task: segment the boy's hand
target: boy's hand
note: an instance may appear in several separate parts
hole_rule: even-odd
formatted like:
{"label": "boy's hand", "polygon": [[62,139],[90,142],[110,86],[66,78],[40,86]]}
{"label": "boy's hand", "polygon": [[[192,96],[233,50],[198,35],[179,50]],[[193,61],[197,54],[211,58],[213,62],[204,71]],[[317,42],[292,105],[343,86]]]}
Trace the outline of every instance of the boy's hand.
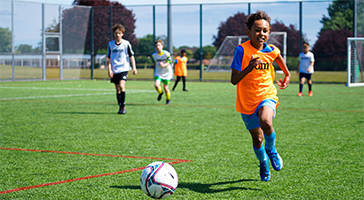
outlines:
{"label": "boy's hand", "polygon": [[113,78],[113,73],[110,69],[108,73],[110,78]]}
{"label": "boy's hand", "polygon": [[255,59],[253,54],[252,56],[248,66],[249,70],[250,71],[251,71],[258,65],[262,63],[262,60],[259,60],[260,57],[256,57]]}
{"label": "boy's hand", "polygon": [[135,68],[133,68],[133,74],[136,75],[137,75],[137,69]]}
{"label": "boy's hand", "polygon": [[279,87],[280,85],[280,89],[284,89],[288,87],[290,80],[290,76],[285,76],[284,81],[283,79],[283,82],[281,78],[280,80],[276,82]]}

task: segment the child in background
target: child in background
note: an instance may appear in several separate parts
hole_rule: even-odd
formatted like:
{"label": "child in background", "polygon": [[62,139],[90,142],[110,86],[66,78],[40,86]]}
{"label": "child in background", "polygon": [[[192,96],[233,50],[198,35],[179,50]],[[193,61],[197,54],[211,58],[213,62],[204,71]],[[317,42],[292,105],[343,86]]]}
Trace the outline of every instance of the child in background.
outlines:
{"label": "child in background", "polygon": [[299,94],[298,92],[297,96],[302,96],[302,92],[303,86],[305,82],[305,79],[307,79],[307,82],[309,91],[308,95],[311,96],[313,95],[312,88],[312,80],[311,82],[312,75],[314,72],[314,61],[315,61],[313,53],[309,51],[310,49],[310,47],[308,43],[304,43],[303,46],[303,52],[301,52],[299,56],[299,60],[297,66],[297,74],[299,73],[300,84],[299,87]]}
{"label": "child in background", "polygon": [[186,56],[186,50],[182,49],[180,53],[181,55],[176,58],[175,61],[175,71],[174,75],[178,76],[177,77],[176,81],[172,90],[173,91],[174,91],[177,85],[181,78],[182,78],[183,84],[183,91],[189,91],[186,89],[186,85],[187,67],[187,63],[188,59]]}
{"label": "child in background", "polygon": [[[250,39],[236,47],[232,64],[231,83],[237,86],[237,93],[236,110],[240,112],[243,120],[252,137],[253,149],[260,164],[260,177],[262,181],[270,181],[269,159],[275,171],[281,170],[283,166],[283,161],[275,147],[276,134],[273,125],[273,121],[278,103],[277,90],[273,83],[275,74],[273,64],[274,60],[285,74],[284,80],[277,81],[277,85],[284,90],[289,84],[291,76],[285,63],[283,58],[280,54],[280,50],[275,46],[266,44],[270,33],[270,17],[263,11],[258,11],[248,16],[246,22],[247,28],[246,33]],[[265,138],[265,145],[263,148],[263,141]]]}
{"label": "child in background", "polygon": [[[107,52],[107,63],[108,73],[111,82],[115,84],[117,100],[119,105],[119,109],[118,114],[126,114],[125,103],[125,84],[128,75],[128,71],[132,69],[134,75],[138,74],[137,73],[136,65],[133,51],[130,42],[122,38],[125,31],[125,27],[120,24],[115,24],[112,28],[113,33],[115,38],[116,39],[108,43]],[[130,63],[131,62],[132,67],[131,69]]]}
{"label": "child in background", "polygon": [[158,94],[157,100],[160,101],[162,97],[163,93],[161,86],[160,87],[161,81],[164,85],[164,90],[166,98],[166,105],[170,105],[170,91],[168,86],[173,76],[173,70],[171,64],[171,56],[169,52],[165,50],[163,50],[163,41],[161,40],[157,40],[154,45],[155,45],[156,52],[152,53],[152,57],[155,63],[155,67],[154,80],[155,80],[154,85],[159,95]]}

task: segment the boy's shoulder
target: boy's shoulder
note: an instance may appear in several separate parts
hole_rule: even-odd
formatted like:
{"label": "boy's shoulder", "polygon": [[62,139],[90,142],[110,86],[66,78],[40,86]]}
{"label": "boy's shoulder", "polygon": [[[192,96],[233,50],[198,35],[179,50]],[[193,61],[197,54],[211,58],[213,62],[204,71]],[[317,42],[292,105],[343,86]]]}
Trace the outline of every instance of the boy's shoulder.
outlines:
{"label": "boy's shoulder", "polygon": [[110,45],[115,44],[115,40],[113,40],[108,43]]}
{"label": "boy's shoulder", "polygon": [[122,43],[129,44],[131,43],[127,40],[123,39],[122,39]]}

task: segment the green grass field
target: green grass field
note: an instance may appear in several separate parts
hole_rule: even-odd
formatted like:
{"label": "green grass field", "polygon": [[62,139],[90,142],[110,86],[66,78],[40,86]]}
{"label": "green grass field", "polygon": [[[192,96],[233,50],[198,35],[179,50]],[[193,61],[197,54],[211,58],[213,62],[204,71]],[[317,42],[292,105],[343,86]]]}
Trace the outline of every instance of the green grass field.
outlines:
{"label": "green grass field", "polygon": [[[312,75],[312,80],[317,83],[347,83],[347,71],[317,71]],[[15,76],[15,80],[39,79],[40,81],[42,78],[42,68],[15,66],[14,70]],[[69,69],[65,68],[63,71],[63,77],[65,80],[70,79],[91,79],[91,69]],[[227,72],[210,72],[202,71],[202,80],[207,81],[229,81],[231,74]],[[153,69],[138,69],[138,74],[139,75],[135,76],[130,72],[128,79],[140,80],[153,79]],[[0,80],[12,80],[12,66],[6,65],[0,65]],[[60,80],[60,72],[59,68],[47,68],[46,73],[46,80]],[[94,69],[94,79],[109,79],[108,74],[106,69]],[[200,70],[188,70],[187,80],[200,80]],[[292,78],[292,82],[298,82],[298,76],[295,71],[291,71]],[[283,76],[285,75],[277,73],[276,76],[277,79],[285,77]]]}
{"label": "green grass field", "polygon": [[305,85],[303,98],[297,97],[298,85],[293,83],[285,90],[278,90],[280,102],[274,124],[277,135],[276,147],[284,161],[284,168],[278,173],[271,168],[271,182],[260,182],[258,162],[253,152],[251,138],[239,114],[235,110],[235,87],[227,82],[187,82],[188,92],[181,92],[181,83],[171,95],[171,105],[166,107],[164,96],[161,102],[156,101],[157,94],[154,90],[152,81],[127,81],[127,115],[117,115],[118,108],[113,84],[103,80],[76,80],[70,81],[0,82],[0,113],[1,141],[0,150],[1,160],[0,199],[149,199],[140,188],[139,183],[141,168],[154,161],[179,162],[173,165],[179,175],[179,185],[177,191],[170,199],[364,199],[364,145],[364,87],[347,88],[342,84],[313,84],[313,97],[307,97],[307,85]]}

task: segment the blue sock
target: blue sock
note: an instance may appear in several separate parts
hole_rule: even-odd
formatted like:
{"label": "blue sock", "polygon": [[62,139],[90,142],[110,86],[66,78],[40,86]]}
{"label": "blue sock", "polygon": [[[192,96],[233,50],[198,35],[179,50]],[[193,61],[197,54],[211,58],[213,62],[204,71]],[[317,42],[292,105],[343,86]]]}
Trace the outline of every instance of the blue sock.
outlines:
{"label": "blue sock", "polygon": [[274,129],[273,132],[271,135],[268,135],[264,134],[265,140],[265,149],[270,150],[272,150],[275,146],[275,139],[276,137]]}
{"label": "blue sock", "polygon": [[254,151],[256,155],[256,156],[260,163],[265,162],[267,159],[267,155],[263,146],[262,144],[262,147],[258,149],[253,146]]}

